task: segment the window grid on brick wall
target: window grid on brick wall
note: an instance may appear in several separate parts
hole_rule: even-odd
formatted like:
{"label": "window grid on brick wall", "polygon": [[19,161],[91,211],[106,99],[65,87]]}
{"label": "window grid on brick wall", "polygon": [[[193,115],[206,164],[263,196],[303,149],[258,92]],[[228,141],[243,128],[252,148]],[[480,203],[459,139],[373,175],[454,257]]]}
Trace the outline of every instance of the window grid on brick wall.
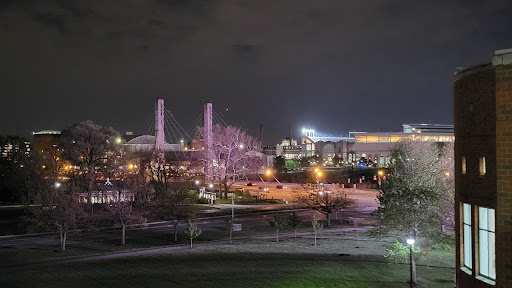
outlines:
{"label": "window grid on brick wall", "polygon": [[483,207],[479,207],[478,215],[479,223],[479,274],[488,278],[492,279],[496,279],[495,251],[495,210],[493,209]]}
{"label": "window grid on brick wall", "polygon": [[463,252],[464,266],[472,270],[472,253],[471,220],[471,205],[463,203],[463,230]]}

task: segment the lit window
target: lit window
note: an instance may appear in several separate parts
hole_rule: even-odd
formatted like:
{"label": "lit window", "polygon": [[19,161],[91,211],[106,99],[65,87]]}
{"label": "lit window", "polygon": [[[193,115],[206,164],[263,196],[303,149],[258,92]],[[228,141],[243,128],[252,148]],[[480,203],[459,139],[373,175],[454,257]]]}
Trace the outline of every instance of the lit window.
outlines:
{"label": "lit window", "polygon": [[464,155],[462,158],[462,174],[466,174],[466,158]]}
{"label": "lit window", "polygon": [[495,211],[494,209],[479,207],[479,255],[480,263],[479,267],[480,269],[479,274],[492,279],[496,279],[495,254]]}
{"label": "lit window", "polygon": [[486,164],[485,157],[480,157],[479,160],[479,174],[482,176],[486,174]]}
{"label": "lit window", "polygon": [[462,236],[463,241],[463,248],[464,266],[470,268],[471,270],[472,266],[472,245],[471,238],[472,240],[471,233],[471,205],[463,203],[463,238]]}

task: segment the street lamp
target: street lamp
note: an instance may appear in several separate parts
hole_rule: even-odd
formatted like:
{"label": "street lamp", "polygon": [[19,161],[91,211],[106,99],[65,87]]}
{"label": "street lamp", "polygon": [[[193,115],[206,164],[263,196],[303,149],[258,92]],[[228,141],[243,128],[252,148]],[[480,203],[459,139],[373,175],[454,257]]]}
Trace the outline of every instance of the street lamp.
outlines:
{"label": "street lamp", "polygon": [[410,252],[410,286],[411,288],[414,287],[415,281],[412,279],[416,277],[413,276],[413,265],[414,261],[413,252],[413,246],[415,242],[415,239],[411,238],[408,238],[407,241],[408,246],[409,244]]}

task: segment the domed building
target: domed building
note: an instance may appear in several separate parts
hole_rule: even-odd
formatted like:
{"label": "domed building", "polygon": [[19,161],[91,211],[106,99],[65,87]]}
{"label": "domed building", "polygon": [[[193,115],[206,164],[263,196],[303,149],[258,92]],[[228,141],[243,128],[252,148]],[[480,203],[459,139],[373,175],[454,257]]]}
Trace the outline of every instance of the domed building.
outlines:
{"label": "domed building", "polygon": [[[143,135],[134,138],[128,141],[124,146],[128,152],[136,152],[134,153],[140,152],[144,153],[149,152],[153,152],[155,145],[156,137],[151,135]],[[179,144],[174,144],[164,143],[164,152],[183,151],[183,143]]]}

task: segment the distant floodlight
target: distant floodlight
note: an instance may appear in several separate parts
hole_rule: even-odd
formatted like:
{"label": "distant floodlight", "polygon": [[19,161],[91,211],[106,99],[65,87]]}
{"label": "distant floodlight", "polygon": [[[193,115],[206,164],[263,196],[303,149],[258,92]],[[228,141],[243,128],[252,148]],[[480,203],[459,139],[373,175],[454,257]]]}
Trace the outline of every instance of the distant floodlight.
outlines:
{"label": "distant floodlight", "polygon": [[213,188],[213,184],[209,184],[209,188]]}
{"label": "distant floodlight", "polygon": [[199,179],[198,181],[197,179],[195,182],[196,185],[199,185],[200,183]]}
{"label": "distant floodlight", "polygon": [[415,241],[416,240],[412,238],[408,238],[407,240],[407,244],[412,245],[414,245]]}
{"label": "distant floodlight", "polygon": [[55,187],[58,188],[61,186],[61,183],[57,182],[55,182]]}

